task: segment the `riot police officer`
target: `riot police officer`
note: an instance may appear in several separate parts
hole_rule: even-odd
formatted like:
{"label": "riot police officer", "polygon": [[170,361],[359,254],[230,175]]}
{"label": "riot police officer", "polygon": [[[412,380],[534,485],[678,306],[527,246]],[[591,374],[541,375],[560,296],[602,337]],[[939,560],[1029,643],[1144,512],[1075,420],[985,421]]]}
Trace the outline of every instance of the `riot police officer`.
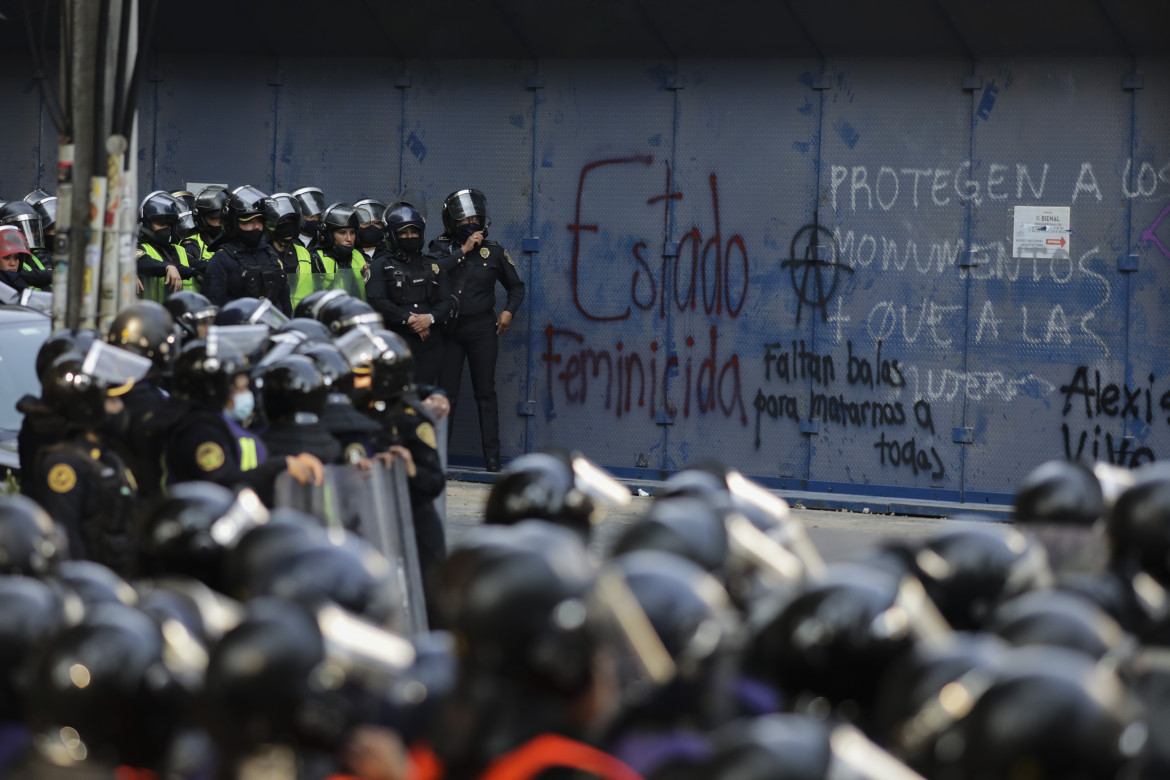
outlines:
{"label": "riot police officer", "polygon": [[201,190],[195,197],[194,210],[197,232],[183,244],[190,258],[197,256],[205,263],[213,256],[223,236],[222,217],[229,195],[225,188],[219,185],[209,185]]}
{"label": "riot police officer", "polygon": [[313,252],[319,247],[319,228],[321,215],[325,208],[326,203],[323,192],[319,188],[310,186],[297,189],[291,193],[297,204],[302,218],[302,223],[298,240],[306,248]]}
{"label": "riot police officer", "polygon": [[310,358],[300,355],[290,355],[265,366],[259,381],[263,408],[269,422],[269,428],[264,434],[264,441],[270,454],[274,456],[295,455],[304,452],[310,452],[325,463],[336,463],[342,460],[343,452],[340,442],[333,436],[322,421],[329,390],[316,366]]}
{"label": "riot police officer", "polygon": [[438,381],[443,358],[444,340],[439,327],[450,315],[453,304],[447,277],[436,263],[427,260],[422,253],[425,219],[411,204],[397,203],[385,211],[389,249],[376,250],[369,265],[370,273],[367,288],[367,302],[381,314],[386,325],[405,339],[414,357],[416,370],[416,383],[433,384]]}
{"label": "riot police officer", "polygon": [[33,247],[33,252],[45,268],[51,269],[54,261],[52,246],[55,237],[58,206],[58,198],[40,189],[37,189],[25,196],[24,201],[35,208],[41,219],[41,228],[45,246],[40,249]]}
{"label": "riot police officer", "polygon": [[[159,190],[148,194],[140,204],[139,215],[139,240],[136,258],[138,274],[144,278],[165,278],[165,286],[172,291],[195,289],[199,270],[192,266],[185,250],[179,245],[178,226],[181,213],[180,203],[167,192]],[[160,302],[163,296],[162,290],[147,289],[144,295]]]}
{"label": "riot police officer", "polygon": [[47,290],[51,288],[52,280],[52,264],[38,256],[38,252],[43,253],[45,249],[42,217],[34,207],[23,201],[13,201],[0,206],[0,225],[11,225],[19,229],[28,245],[29,251],[21,255],[19,275],[28,285],[36,289]]}
{"label": "riot police officer", "polygon": [[[464,362],[469,363],[474,396],[478,409],[485,468],[492,472],[500,470],[498,405],[495,387],[495,370],[498,352],[498,337],[507,331],[523,299],[525,287],[509,254],[498,243],[485,240],[489,223],[485,197],[479,190],[466,189],[454,192],[444,200],[442,214],[445,233],[430,244],[425,254],[450,276],[457,314],[453,326],[448,331],[439,382],[451,400],[453,415],[458,398]],[[507,291],[507,301],[498,318],[495,313],[495,287],[498,282]]]}
{"label": "riot police officer", "polygon": [[[306,267],[311,263],[310,252],[296,239],[299,235],[302,219],[295,199],[289,193],[275,193],[263,203],[264,212],[265,234],[268,241],[276,251],[287,275],[296,274],[302,265]],[[294,307],[299,298],[295,289],[293,295],[293,303]]]}
{"label": "riot police officer", "polygon": [[376,455],[375,440],[381,429],[378,424],[355,408],[352,398],[354,387],[354,378],[346,358],[334,344],[306,342],[297,346],[295,352],[311,359],[328,384],[325,406],[321,414],[321,421],[342,447],[344,461],[351,464],[358,464]]}
{"label": "riot police officer", "polygon": [[58,359],[46,372],[43,393],[44,402],[66,421],[68,435],[65,440],[42,451],[38,470],[44,481],[36,486],[33,496],[66,531],[73,556],[97,561],[127,576],[132,569],[131,538],[135,513],[136,484],[122,460],[107,446],[99,432],[107,416],[120,413],[124,404],[104,381],[83,371],[81,354],[69,353]]}
{"label": "riot police officer", "polygon": [[201,293],[184,290],[169,295],[164,299],[163,304],[181,330],[184,340],[206,337],[208,327],[212,324],[219,310]]}
{"label": "riot police officer", "polygon": [[242,353],[222,340],[215,339],[208,341],[193,341],[183,348],[175,366],[176,396],[188,405],[181,422],[172,428],[165,449],[166,474],[170,483],[196,480],[214,482],[228,487],[249,486],[259,494],[266,505],[272,505],[275,478],[286,468],[297,481],[315,480],[319,485],[323,477],[323,466],[317,458],[307,454],[269,458],[263,442],[242,426],[254,407],[254,397],[249,386],[249,363]]}
{"label": "riot police officer", "polygon": [[322,213],[319,230],[319,246],[316,252],[321,264],[322,272],[326,274],[325,286],[342,289],[350,293],[364,298],[364,283],[363,270],[366,265],[366,257],[354,245],[360,219],[353,205],[345,203],[336,203],[331,205]]}
{"label": "riot police officer", "polygon": [[196,214],[196,198],[194,194],[185,190],[180,190],[169,193],[176,199],[180,207],[179,218],[176,228],[177,243],[186,254],[191,267],[195,268],[200,277],[205,273],[208,258],[203,257],[202,246],[198,243],[200,226]]}
{"label": "riot police officer", "polygon": [[30,286],[21,274],[20,269],[25,257],[30,254],[30,250],[24,237],[16,226],[4,225],[0,227],[0,282],[17,291],[26,289]]}
{"label": "riot police officer", "polygon": [[249,185],[244,185],[233,190],[227,204],[224,219],[225,241],[209,262],[206,278],[204,292],[212,303],[222,307],[229,301],[244,297],[266,298],[288,316],[293,315],[289,287],[281,262],[275,250],[263,240],[264,202],[268,196]]}
{"label": "riot police officer", "polygon": [[383,248],[386,238],[384,215],[387,209],[386,204],[369,198],[357,201],[354,205],[355,211],[358,218],[358,226],[356,230],[354,248],[365,254],[367,261],[374,254],[377,249]]}

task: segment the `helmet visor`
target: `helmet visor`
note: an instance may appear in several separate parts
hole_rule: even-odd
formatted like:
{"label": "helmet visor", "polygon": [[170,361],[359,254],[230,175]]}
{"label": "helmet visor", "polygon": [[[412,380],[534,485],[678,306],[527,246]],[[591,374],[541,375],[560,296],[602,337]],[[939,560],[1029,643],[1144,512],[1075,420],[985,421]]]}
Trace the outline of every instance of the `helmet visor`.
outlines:
{"label": "helmet visor", "polygon": [[24,233],[18,225],[7,225],[0,228],[0,256],[4,256],[16,253],[21,253],[25,254],[29,253],[29,245]]}
{"label": "helmet visor", "polygon": [[373,329],[365,325],[360,325],[348,331],[337,339],[336,344],[349,363],[352,369],[356,371],[360,370],[369,371],[374,361],[384,355],[388,354],[395,354],[392,345],[383,338]]}
{"label": "helmet visor", "polygon": [[316,188],[302,188],[291,194],[295,200],[302,216],[306,218],[321,214],[325,209],[325,199],[322,191]]}
{"label": "helmet visor", "polygon": [[448,198],[446,203],[447,209],[453,221],[457,222],[468,217],[478,217],[482,220],[481,224],[486,223],[487,216],[486,199],[484,195],[477,190],[468,189],[457,192]]}
{"label": "helmet visor", "polygon": [[288,323],[289,319],[286,315],[274,306],[270,300],[264,299],[261,303],[248,319],[248,324],[255,324],[264,325],[272,329],[278,328]]}
{"label": "helmet visor", "polygon": [[151,359],[96,339],[90,347],[82,364],[83,373],[90,375],[110,386],[110,395],[120,395],[132,388],[134,384],[144,378],[150,370],[153,364]]}
{"label": "helmet visor", "polygon": [[[19,231],[30,249],[41,249],[45,247],[40,216],[24,215],[18,215],[7,223]],[[25,249],[20,251],[29,251]]]}
{"label": "helmet visor", "polygon": [[246,356],[253,355],[262,348],[268,337],[269,331],[268,327],[264,325],[241,325],[219,326],[209,326],[206,340],[208,355],[217,355],[223,345],[229,352],[234,351]]}

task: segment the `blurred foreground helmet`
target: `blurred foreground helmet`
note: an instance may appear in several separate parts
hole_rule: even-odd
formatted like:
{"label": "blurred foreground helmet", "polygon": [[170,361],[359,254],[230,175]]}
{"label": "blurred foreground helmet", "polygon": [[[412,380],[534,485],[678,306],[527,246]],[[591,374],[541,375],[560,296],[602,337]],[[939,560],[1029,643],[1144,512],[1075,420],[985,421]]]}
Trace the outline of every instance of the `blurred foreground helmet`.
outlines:
{"label": "blurred foreground helmet", "polygon": [[188,482],[174,485],[168,491],[167,497],[151,512],[142,546],[141,564],[145,574],[154,576],[179,575],[191,577],[223,592],[227,592],[224,570],[225,551],[235,545],[248,530],[267,521],[267,512],[256,495],[248,489],[238,494],[220,485],[203,482]]}
{"label": "blurred foreground helmet", "polygon": [[294,309],[294,318],[306,318],[319,320],[318,313],[325,304],[334,299],[349,295],[344,290],[333,289],[335,290],[318,290],[310,293],[300,300]]}
{"label": "blurred foreground helmet", "polygon": [[237,349],[226,343],[195,340],[185,346],[176,362],[175,371],[175,397],[203,408],[219,411],[225,407],[232,394],[235,377],[248,371],[249,365],[247,358]]}
{"label": "blurred foreground helmet", "polygon": [[291,423],[297,420],[299,415],[308,415],[318,419],[323,413],[329,389],[313,361],[302,355],[290,355],[267,365],[259,381],[263,407],[271,423],[278,425]]}
{"label": "blurred foreground helmet", "polygon": [[821,579],[808,583],[803,591],[779,610],[775,617],[764,623],[752,640],[746,669],[757,678],[776,685],[788,695],[795,709],[822,710],[821,697],[830,705],[842,707],[842,714],[855,716],[868,711],[883,673],[898,656],[921,642],[942,641],[951,631],[916,579],[909,577],[900,579],[880,569],[847,563],[830,565]]}
{"label": "blurred foreground helmet", "polygon": [[1043,780],[1078,778],[1093,780],[1134,776],[1135,760],[1146,746],[1148,730],[1133,699],[1114,673],[1082,655],[1054,648],[1026,648],[1010,651],[1003,668],[994,681],[956,687],[949,698],[966,712],[949,731],[939,737],[933,750],[940,763],[938,776],[963,780],[1028,777]]}
{"label": "blurred foreground helmet", "polygon": [[69,552],[65,533],[36,502],[29,498],[19,495],[7,495],[0,498],[0,574],[39,577],[51,576],[58,570],[60,563],[68,559]]}
{"label": "blurred foreground helmet", "polygon": [[405,394],[414,390],[414,360],[409,348],[401,336],[391,331],[358,326],[337,339],[337,346],[345,356],[355,374],[366,374],[371,377],[370,392],[374,400],[389,402],[397,401]]}
{"label": "blurred foreground helmet", "polygon": [[1082,464],[1068,461],[1054,460],[1040,465],[1025,478],[1015,497],[1015,521],[1027,533],[1038,539],[1046,548],[1052,567],[1056,572],[1077,571],[1099,571],[1103,569],[1108,557],[1101,520],[1105,512],[1105,498],[1101,485],[1093,471]]}
{"label": "blurred foreground helmet", "polygon": [[312,360],[326,382],[330,393],[341,393],[348,394],[353,388],[353,380],[352,369],[342,352],[332,343],[322,343],[304,342],[295,349],[296,354],[303,355]]}
{"label": "blurred foreground helmet", "polygon": [[728,537],[725,521],[726,512],[712,508],[707,502],[693,498],[677,497],[655,501],[641,519],[626,528],[616,541],[613,552],[617,555],[643,550],[655,550],[680,556],[721,578],[725,575],[725,568],[728,550]]}
{"label": "blurred foreground helmet", "polygon": [[529,519],[540,519],[571,529],[587,541],[594,523],[601,520],[606,504],[629,504],[631,495],[627,489],[582,455],[563,451],[546,451],[526,454],[512,461],[491,488],[485,511],[485,522],[494,525],[510,525]]}
{"label": "blurred foreground helmet", "polygon": [[443,623],[455,636],[464,673],[487,680],[499,678],[532,685],[549,692],[573,696],[591,683],[595,636],[587,620],[586,601],[596,573],[577,534],[538,520],[510,526],[483,526],[468,534],[463,546],[453,551],[444,565],[435,592],[435,608]]}
{"label": "blurred foreground helmet", "polygon": [[315,319],[302,317],[296,317],[276,329],[275,333],[280,334],[294,332],[304,335],[306,340],[315,343],[332,345],[332,336],[327,326]]}
{"label": "blurred foreground helmet", "polygon": [[0,206],[0,226],[13,226],[22,234],[29,249],[41,249],[45,248],[42,219],[36,208],[23,201],[11,201]]}
{"label": "blurred foreground helmet", "polygon": [[83,370],[83,360],[81,355],[67,354],[54,362],[46,371],[42,383],[42,401],[72,427],[97,429],[107,419],[106,400],[111,394],[111,388],[107,383]]}
{"label": "blurred foreground helmet", "polygon": [[2,576],[0,580],[0,722],[17,722],[21,720],[28,681],[29,667],[35,664],[48,641],[69,623],[65,600],[62,595],[40,580],[21,576]]}
{"label": "blurred foreground helmet", "polygon": [[185,338],[206,338],[206,330],[214,321],[219,310],[206,296],[191,290],[183,290],[168,294],[162,303],[182,330]]}
{"label": "blurred foreground helmet", "polygon": [[1141,468],[1134,472],[1134,484],[1120,494],[1108,520],[1107,532],[1112,545],[1112,555],[1116,562],[1139,567],[1163,585],[1170,584],[1170,466],[1158,462]]}
{"label": "blurred foreground helmet", "polygon": [[1002,637],[1015,646],[1043,645],[1061,647],[1082,653],[1094,660],[1101,660],[1109,653],[1124,651],[1127,642],[1125,634],[1113,618],[1089,601],[1075,594],[1059,591],[1043,590],[1023,594],[999,605],[984,626],[985,630]]}
{"label": "blurred foreground helmet", "polygon": [[111,604],[134,605],[137,600],[137,595],[132,587],[120,576],[111,569],[94,561],[84,560],[63,561],[55,578],[67,591],[75,595],[88,610],[100,604]]}
{"label": "blurred foreground helmet", "polygon": [[64,329],[56,331],[45,341],[38,352],[36,360],[36,371],[38,379],[43,383],[46,371],[57,359],[70,352],[84,356],[98,336],[97,332],[92,329],[84,328],[75,330],[69,329]]}
{"label": "blurred foreground helmet", "polygon": [[365,325],[372,328],[382,328],[382,316],[367,303],[353,296],[343,296],[324,301],[316,311],[316,319],[330,329],[334,335],[341,335],[360,325]]}
{"label": "blurred foreground helmet", "polygon": [[486,198],[483,193],[475,189],[463,189],[450,194],[444,199],[442,207],[442,220],[447,236],[454,238],[457,224],[460,220],[471,217],[478,218],[480,228],[489,226]]}
{"label": "blurred foreground helmet", "polygon": [[958,630],[978,630],[988,613],[1000,602],[1025,592],[1053,586],[1053,578],[1044,548],[1014,528],[988,524],[972,525],[968,527],[943,531],[931,537],[915,552],[913,573],[923,582],[927,592],[952,627]]}
{"label": "blurred foreground helmet", "polygon": [[714,756],[700,766],[694,777],[709,780],[833,780],[840,777],[855,780],[922,780],[919,776],[852,727],[796,714],[776,714],[726,726],[712,737]]}
{"label": "blurred foreground helmet", "polygon": [[119,312],[111,323],[106,341],[152,360],[155,371],[164,372],[175,357],[178,341],[172,316],[163,305],[152,301],[140,301],[129,306]]}
{"label": "blurred foreground helmet", "polygon": [[328,541],[322,521],[312,515],[288,508],[278,508],[271,511],[268,522],[246,531],[236,545],[227,550],[225,565],[225,573],[228,585],[227,594],[245,602],[256,595],[248,589],[262,580],[255,574],[272,572],[279,566],[279,562],[299,552]]}
{"label": "blurred foreground helmet", "polygon": [[277,328],[288,323],[289,319],[286,315],[273,305],[270,300],[263,298],[239,298],[228,302],[221,308],[215,318],[215,324],[222,326],[262,324],[270,328]]}

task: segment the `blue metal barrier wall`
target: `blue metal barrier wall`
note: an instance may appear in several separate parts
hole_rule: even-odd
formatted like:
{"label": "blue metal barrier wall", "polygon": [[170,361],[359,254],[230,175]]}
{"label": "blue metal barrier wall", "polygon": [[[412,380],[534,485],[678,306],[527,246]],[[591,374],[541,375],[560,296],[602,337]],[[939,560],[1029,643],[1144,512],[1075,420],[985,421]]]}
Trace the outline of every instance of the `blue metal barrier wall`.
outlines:
{"label": "blue metal barrier wall", "polygon": [[[1170,263],[1170,61],[1120,58],[980,60],[939,58],[740,61],[443,61],[219,59],[212,72],[163,57],[144,87],[139,153],[144,191],[212,180],[280,189],[319,184],[330,200],[389,199],[403,187],[419,188],[428,195],[429,238],[440,233],[439,205],[446,192],[470,185],[485,190],[492,213],[491,236],[506,246],[528,284],[528,298],[502,344],[498,375],[504,457],[552,444],[573,445],[619,473],[654,477],[702,458],[719,458],[779,487],[993,503],[1003,501],[1029,469],[1054,456],[1137,464],[1170,453],[1170,358],[1165,351]],[[40,131],[35,91],[13,83],[26,122],[4,127],[3,140],[21,151],[0,175],[0,196],[51,183],[53,151]],[[1017,206],[1068,207],[1072,232],[1058,258],[1013,257],[1013,209]],[[450,456],[455,463],[477,460],[480,446],[469,382],[465,381]]]}

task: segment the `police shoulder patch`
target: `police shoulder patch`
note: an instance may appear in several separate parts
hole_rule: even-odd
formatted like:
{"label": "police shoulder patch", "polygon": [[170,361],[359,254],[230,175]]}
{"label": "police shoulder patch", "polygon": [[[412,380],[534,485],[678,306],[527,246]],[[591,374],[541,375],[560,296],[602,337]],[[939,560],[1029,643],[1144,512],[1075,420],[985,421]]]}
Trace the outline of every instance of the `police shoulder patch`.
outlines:
{"label": "police shoulder patch", "polygon": [[417,437],[423,442],[433,449],[437,449],[437,438],[436,433],[431,423],[427,422],[423,422],[417,427],[415,432]]}
{"label": "police shoulder patch", "polygon": [[439,275],[440,271],[439,266],[436,264],[432,264],[431,267],[432,271],[436,276]]}
{"label": "police shoulder patch", "polygon": [[361,443],[352,443],[344,449],[344,459],[347,464],[357,464],[366,458],[366,449]]}
{"label": "police shoulder patch", "polygon": [[506,261],[515,268],[515,263],[505,249],[503,254]]}
{"label": "police shoulder patch", "polygon": [[485,259],[489,258],[491,253],[490,249],[486,247],[481,247],[479,251],[480,256]]}
{"label": "police shoulder patch", "polygon": [[416,410],[411,407],[407,406],[403,408],[403,413],[410,415],[417,415]]}
{"label": "police shoulder patch", "polygon": [[75,470],[68,464],[61,463],[53,467],[49,472],[47,479],[48,485],[52,491],[62,494],[70,492],[76,485],[77,477]]}
{"label": "police shoulder patch", "polygon": [[145,250],[140,248],[141,249],[136,250],[135,256],[135,260],[147,254]]}
{"label": "police shoulder patch", "polygon": [[221,467],[225,461],[225,455],[222,447],[217,442],[205,442],[197,447],[195,453],[195,460],[200,469],[206,472],[211,472]]}

